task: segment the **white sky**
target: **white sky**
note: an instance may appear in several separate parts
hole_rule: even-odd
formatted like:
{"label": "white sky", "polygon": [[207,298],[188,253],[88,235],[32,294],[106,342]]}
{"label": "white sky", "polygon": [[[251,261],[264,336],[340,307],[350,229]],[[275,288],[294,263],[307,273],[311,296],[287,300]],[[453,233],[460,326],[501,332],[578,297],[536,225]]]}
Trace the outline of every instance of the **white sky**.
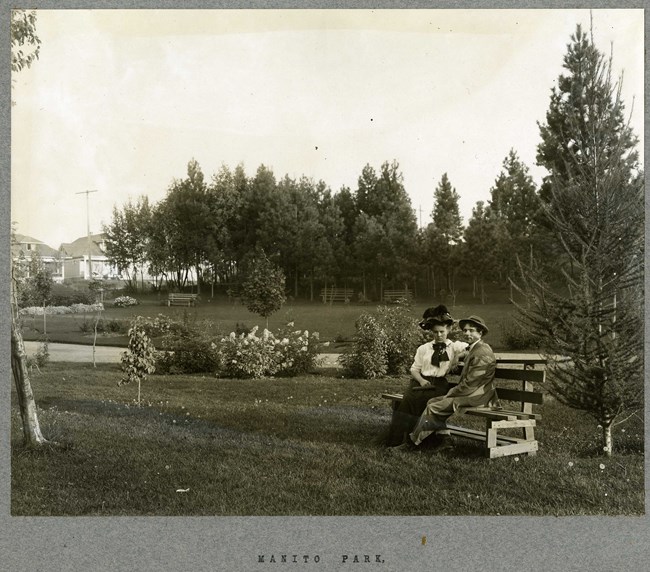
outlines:
{"label": "white sky", "polygon": [[[86,235],[86,201],[82,191],[98,190],[90,196],[90,229],[97,233],[110,220],[113,206],[145,193],[154,203],[163,198],[172,179],[185,177],[188,160],[197,159],[208,181],[223,163],[232,168],[241,162],[250,177],[261,163],[272,168],[278,180],[286,174],[324,180],[335,193],[345,184],[354,190],[363,167],[368,163],[378,171],[384,161],[398,160],[414,208],[424,224],[429,223],[434,190],[445,171],[460,196],[461,213],[466,223],[477,200],[489,200],[489,192],[511,147],[516,150],[538,184],[544,171],[534,165],[539,136],[537,121],[544,121],[552,88],[562,70],[562,59],[577,23],[589,30],[589,10],[462,10],[38,10],[37,32],[42,42],[40,57],[31,68],[18,73],[12,93],[12,219],[18,223],[17,230],[55,247]],[[629,113],[634,102],[632,124],[643,145],[643,10],[593,10],[594,39],[600,50],[608,54],[613,41],[614,73],[624,72],[623,97]]]}

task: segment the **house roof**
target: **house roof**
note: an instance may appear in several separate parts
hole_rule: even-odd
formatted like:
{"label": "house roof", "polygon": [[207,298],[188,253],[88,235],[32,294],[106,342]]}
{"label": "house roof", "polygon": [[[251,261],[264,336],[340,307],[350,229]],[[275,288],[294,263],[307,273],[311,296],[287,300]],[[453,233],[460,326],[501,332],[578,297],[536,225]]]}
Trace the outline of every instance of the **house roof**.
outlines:
{"label": "house roof", "polygon": [[57,258],[59,254],[57,250],[49,246],[43,242],[35,238],[22,234],[14,233],[15,241],[12,240],[11,245],[11,252],[13,257],[17,257],[21,255],[28,257],[31,253],[33,251],[37,252],[41,257],[52,257]]}
{"label": "house roof", "polygon": [[[59,250],[66,256],[74,258],[80,258],[89,254],[88,236],[83,236],[70,243],[62,243]],[[100,245],[105,240],[105,233],[90,234],[90,252],[92,256],[100,256],[105,257],[106,255]]]}

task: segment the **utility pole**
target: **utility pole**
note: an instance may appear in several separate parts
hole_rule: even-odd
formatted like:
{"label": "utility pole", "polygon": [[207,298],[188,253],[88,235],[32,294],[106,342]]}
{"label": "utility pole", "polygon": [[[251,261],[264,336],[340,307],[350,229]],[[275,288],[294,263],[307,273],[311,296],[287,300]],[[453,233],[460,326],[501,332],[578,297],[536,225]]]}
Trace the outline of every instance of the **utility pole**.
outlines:
{"label": "utility pole", "polygon": [[87,230],[88,252],[88,271],[86,279],[88,280],[92,280],[92,274],[91,251],[92,253],[91,246],[90,232],[89,219],[89,204],[88,197],[89,193],[98,192],[97,190],[88,190],[79,192],[75,194],[86,194],[87,219]]}

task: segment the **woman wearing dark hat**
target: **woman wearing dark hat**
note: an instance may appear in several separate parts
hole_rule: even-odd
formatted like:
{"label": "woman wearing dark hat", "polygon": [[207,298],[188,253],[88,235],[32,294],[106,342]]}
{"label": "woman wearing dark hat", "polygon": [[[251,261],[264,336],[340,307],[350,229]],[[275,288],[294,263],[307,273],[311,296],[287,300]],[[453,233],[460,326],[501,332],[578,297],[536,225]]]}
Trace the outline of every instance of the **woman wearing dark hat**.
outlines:
{"label": "woman wearing dark hat", "polygon": [[459,320],[459,325],[469,346],[468,352],[464,360],[464,365],[458,384],[443,396],[432,399],[426,406],[415,428],[400,449],[413,449],[431,434],[436,433],[440,436],[438,450],[444,450],[452,447],[446,423],[447,418],[460,408],[481,406],[491,401],[495,395],[494,380],[496,364],[495,356],[490,346],[481,339],[488,333],[488,329],[481,317],[473,315],[468,318]]}
{"label": "woman wearing dark hat", "polygon": [[422,320],[419,324],[421,328],[432,333],[433,340],[418,347],[410,371],[413,378],[400,403],[394,410],[386,442],[388,446],[401,445],[415,425],[430,399],[447,394],[448,387],[447,375],[455,366],[467,347],[467,343],[446,339],[454,321],[444,304],[439,306],[425,310]]}

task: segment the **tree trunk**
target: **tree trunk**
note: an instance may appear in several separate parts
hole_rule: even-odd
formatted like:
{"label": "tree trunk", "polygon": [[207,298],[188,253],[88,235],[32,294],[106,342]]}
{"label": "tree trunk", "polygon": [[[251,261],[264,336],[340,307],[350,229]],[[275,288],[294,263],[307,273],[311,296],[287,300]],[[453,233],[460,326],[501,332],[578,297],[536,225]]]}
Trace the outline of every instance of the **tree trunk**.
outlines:
{"label": "tree trunk", "polygon": [[14,307],[12,303],[11,344],[11,359],[12,371],[16,387],[23,428],[23,435],[26,443],[31,446],[40,446],[47,442],[41,432],[37,414],[37,411],[26,364],[26,354],[22,337],[17,326]]}
{"label": "tree trunk", "polygon": [[602,432],[603,430],[603,450],[606,456],[611,457],[612,453],[613,446],[612,425],[603,426]]}

